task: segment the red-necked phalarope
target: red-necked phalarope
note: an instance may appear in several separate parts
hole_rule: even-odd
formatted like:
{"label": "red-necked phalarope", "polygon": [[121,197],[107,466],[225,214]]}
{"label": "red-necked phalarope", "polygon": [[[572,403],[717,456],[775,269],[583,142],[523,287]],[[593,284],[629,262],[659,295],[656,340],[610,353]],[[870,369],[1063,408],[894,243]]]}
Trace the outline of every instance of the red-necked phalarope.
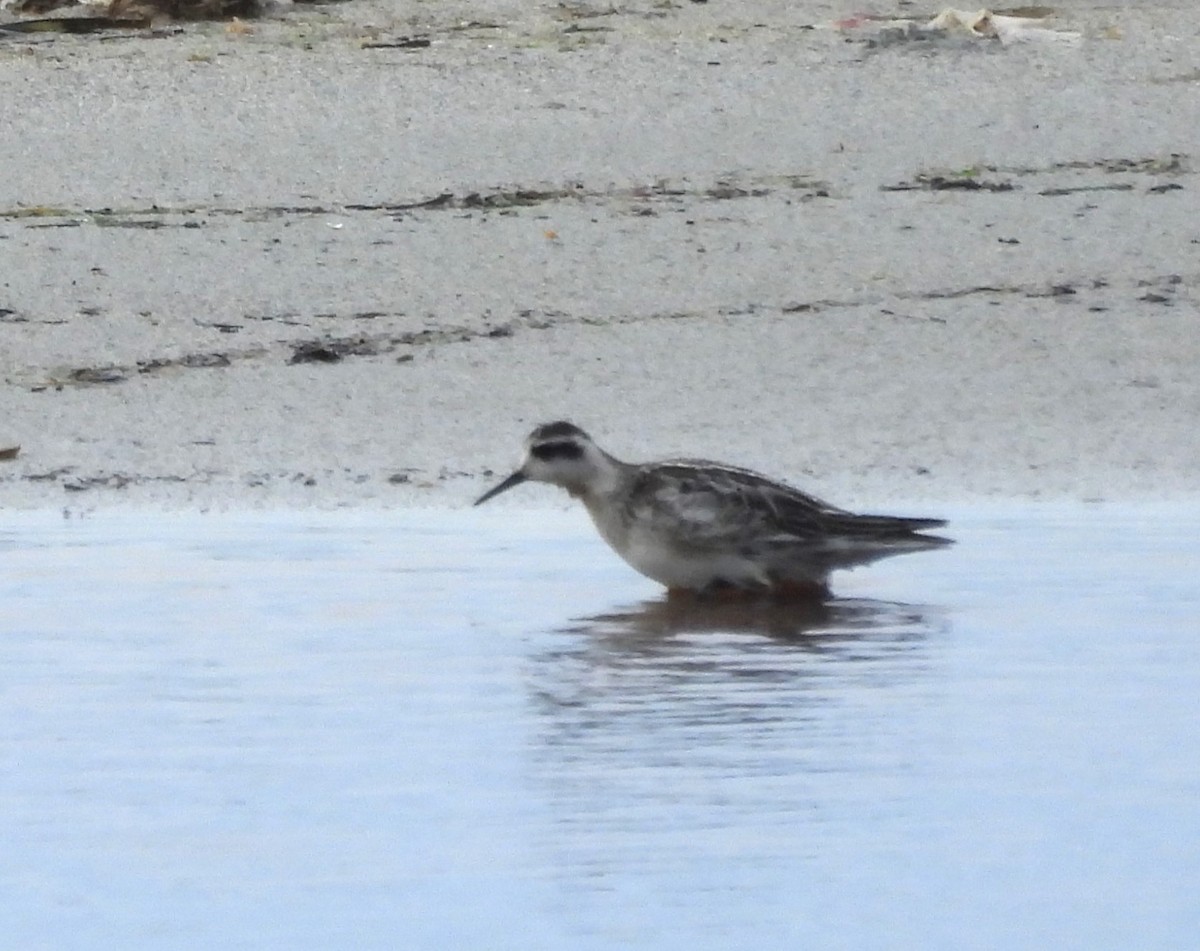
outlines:
{"label": "red-necked phalarope", "polygon": [[642,464],[624,463],[600,449],[581,428],[561,420],[537,427],[527,438],[525,460],[514,473],[476,500],[476,506],[525,481],[539,481],[558,486],[583,502],[602,537],[630,566],[673,591],[752,591],[826,597],[828,576],[833,570],[861,566],[892,555],[932,549],[951,544],[949,539],[919,533],[946,524],[942,519],[854,514],[749,470],[701,460],[673,460]]}

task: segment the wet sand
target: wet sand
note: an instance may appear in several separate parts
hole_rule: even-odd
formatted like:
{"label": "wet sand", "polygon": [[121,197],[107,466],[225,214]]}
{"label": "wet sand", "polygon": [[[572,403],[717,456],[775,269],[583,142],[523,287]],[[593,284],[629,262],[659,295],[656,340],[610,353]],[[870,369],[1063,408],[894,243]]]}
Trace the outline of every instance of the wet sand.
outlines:
{"label": "wet sand", "polygon": [[[962,502],[992,496],[1093,499],[1195,495],[1200,464],[1200,310],[1200,113],[1195,66],[1200,30],[1187,2],[1136,5],[1061,2],[1054,26],[1083,33],[1078,45],[957,43],[870,48],[862,35],[824,28],[847,7],[781,2],[560,6],[547,3],[355,3],[298,9],[239,34],[210,23],[165,36],[0,38],[0,262],[0,449],[20,443],[18,458],[0,462],[0,505],[217,507],[462,504],[515,459],[527,428],[548,418],[571,417],[619,456],[710,455],[768,470],[844,504]],[[531,487],[517,505],[554,498]],[[387,45],[427,37],[425,48]]]}

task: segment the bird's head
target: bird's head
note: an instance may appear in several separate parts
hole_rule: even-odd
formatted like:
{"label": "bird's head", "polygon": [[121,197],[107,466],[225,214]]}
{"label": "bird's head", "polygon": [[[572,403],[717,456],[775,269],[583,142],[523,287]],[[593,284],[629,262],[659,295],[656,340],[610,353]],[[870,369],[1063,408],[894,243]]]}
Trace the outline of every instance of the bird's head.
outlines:
{"label": "bird's head", "polygon": [[545,482],[565,489],[574,496],[584,495],[598,487],[612,469],[614,461],[599,449],[587,433],[570,422],[558,421],[538,426],[526,439],[526,454],[520,467],[507,478],[481,496],[474,504],[479,505],[515,486],[527,481]]}

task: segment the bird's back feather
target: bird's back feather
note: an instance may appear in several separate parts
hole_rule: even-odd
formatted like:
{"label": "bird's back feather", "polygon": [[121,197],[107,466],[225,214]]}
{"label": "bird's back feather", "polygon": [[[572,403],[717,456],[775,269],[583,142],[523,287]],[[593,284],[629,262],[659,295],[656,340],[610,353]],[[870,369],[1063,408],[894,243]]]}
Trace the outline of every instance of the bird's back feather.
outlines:
{"label": "bird's back feather", "polygon": [[677,460],[636,467],[626,496],[627,518],[650,521],[674,536],[676,545],[696,549],[792,550],[842,552],[845,556],[832,559],[839,564],[872,560],[892,551],[943,545],[945,540],[917,533],[946,524],[940,519],[855,514],[750,470],[697,460]]}

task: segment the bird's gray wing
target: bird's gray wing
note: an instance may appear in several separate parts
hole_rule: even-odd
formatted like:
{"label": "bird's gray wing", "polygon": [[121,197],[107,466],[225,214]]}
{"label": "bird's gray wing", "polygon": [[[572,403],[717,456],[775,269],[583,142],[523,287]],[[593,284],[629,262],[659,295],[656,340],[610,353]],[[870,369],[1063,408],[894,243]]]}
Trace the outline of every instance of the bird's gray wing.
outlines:
{"label": "bird's gray wing", "polygon": [[699,461],[682,461],[646,467],[636,475],[628,499],[629,515],[636,520],[652,520],[661,532],[670,532],[679,545],[701,550],[722,549],[758,549],[764,546],[818,543],[827,533],[827,521],[832,517],[846,517],[852,514],[751,471]]}
{"label": "bird's gray wing", "polygon": [[945,524],[944,520],[855,514],[787,485],[781,484],[754,471],[700,461],[688,460],[645,467],[638,475],[630,494],[631,513],[640,518],[654,519],[662,531],[671,531],[679,544],[699,549],[730,548],[747,550],[768,548],[819,547],[836,540],[882,540],[910,537],[915,532]]}

